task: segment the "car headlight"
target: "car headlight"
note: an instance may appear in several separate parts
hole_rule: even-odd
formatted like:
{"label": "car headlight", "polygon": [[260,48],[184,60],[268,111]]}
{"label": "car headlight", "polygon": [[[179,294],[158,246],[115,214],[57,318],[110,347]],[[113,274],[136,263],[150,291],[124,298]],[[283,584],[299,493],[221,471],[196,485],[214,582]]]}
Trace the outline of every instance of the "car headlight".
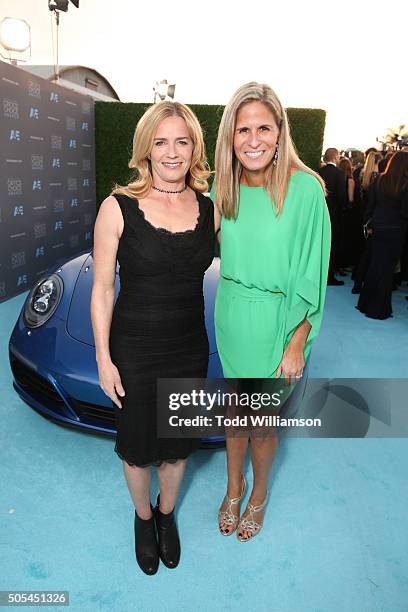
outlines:
{"label": "car headlight", "polygon": [[43,325],[53,314],[59,305],[63,292],[63,281],[56,273],[51,275],[38,281],[35,286],[31,289],[29,296],[27,298],[24,310],[24,321],[27,326],[34,328]]}

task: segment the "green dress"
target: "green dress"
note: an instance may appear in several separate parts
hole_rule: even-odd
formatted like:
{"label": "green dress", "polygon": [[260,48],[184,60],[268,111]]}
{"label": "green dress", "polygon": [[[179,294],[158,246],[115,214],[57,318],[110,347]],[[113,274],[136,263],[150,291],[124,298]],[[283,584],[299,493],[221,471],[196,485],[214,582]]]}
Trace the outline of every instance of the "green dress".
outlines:
{"label": "green dress", "polygon": [[281,215],[277,216],[271,200],[263,187],[240,186],[239,211],[237,220],[221,218],[221,269],[215,304],[215,327],[218,350],[225,378],[275,378],[285,348],[298,325],[307,317],[311,328],[304,350],[305,362],[309,354],[312,342],[320,328],[324,305],[331,238],[330,222],[323,190],[315,177],[303,171],[297,171],[291,176]]}

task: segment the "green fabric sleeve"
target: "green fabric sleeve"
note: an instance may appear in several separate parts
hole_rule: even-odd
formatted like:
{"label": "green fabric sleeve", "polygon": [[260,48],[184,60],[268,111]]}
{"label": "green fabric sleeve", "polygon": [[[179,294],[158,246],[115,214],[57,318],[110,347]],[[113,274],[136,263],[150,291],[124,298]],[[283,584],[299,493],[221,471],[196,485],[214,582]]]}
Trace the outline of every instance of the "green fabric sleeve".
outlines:
{"label": "green fabric sleeve", "polygon": [[301,203],[303,209],[299,225],[302,229],[297,231],[288,287],[286,327],[286,345],[298,326],[306,316],[311,328],[306,344],[309,350],[312,341],[318,334],[321,324],[325,299],[331,244],[331,231],[330,220],[324,195],[320,185],[317,180],[305,194]]}

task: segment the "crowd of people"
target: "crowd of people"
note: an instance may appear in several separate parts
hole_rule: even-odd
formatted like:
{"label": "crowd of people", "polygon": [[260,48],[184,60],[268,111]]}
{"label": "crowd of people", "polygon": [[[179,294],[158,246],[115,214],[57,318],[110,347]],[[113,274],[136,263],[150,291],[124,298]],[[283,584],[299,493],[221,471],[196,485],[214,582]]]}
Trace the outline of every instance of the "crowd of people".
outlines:
{"label": "crowd of people", "polygon": [[336,148],[328,148],[323,157],[324,164],[318,172],[325,181],[327,192],[326,199],[331,220],[332,237],[328,284],[336,286],[345,285],[337,276],[345,276],[350,272],[354,283],[351,293],[359,295],[357,308],[368,317],[376,319],[385,319],[392,316],[392,294],[408,277],[408,150],[380,152],[372,147],[365,152],[363,163],[340,153]]}

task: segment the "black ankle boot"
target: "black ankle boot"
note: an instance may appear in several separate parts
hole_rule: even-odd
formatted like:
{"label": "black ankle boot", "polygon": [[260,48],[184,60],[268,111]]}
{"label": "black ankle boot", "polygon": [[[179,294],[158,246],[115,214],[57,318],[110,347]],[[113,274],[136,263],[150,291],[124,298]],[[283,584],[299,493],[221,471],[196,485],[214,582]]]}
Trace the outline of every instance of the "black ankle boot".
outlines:
{"label": "black ankle boot", "polygon": [[135,537],[135,548],[136,558],[139,565],[143,572],[149,575],[153,575],[157,572],[159,564],[159,551],[155,527],[155,521],[154,516],[146,520],[140,518],[137,514],[135,509],[134,529]]}
{"label": "black ankle boot", "polygon": [[160,494],[157,499],[157,504],[154,513],[157,528],[160,557],[163,563],[169,568],[176,568],[179,563],[181,550],[180,549],[180,541],[174,515],[174,510],[167,514],[162,513],[159,508],[160,498]]}

